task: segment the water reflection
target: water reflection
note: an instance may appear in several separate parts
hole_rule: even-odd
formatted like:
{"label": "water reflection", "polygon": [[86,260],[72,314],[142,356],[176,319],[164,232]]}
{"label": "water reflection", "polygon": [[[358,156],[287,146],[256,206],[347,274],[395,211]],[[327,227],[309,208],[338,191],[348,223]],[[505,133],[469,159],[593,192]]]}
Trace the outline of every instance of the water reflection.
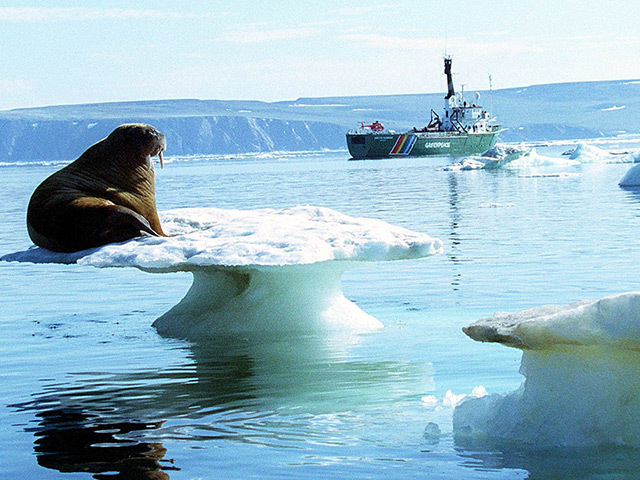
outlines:
{"label": "water reflection", "polygon": [[356,337],[328,338],[311,335],[300,335],[283,338],[260,335],[225,336],[200,343],[183,344],[179,347],[187,350],[187,361],[161,369],[138,370],[123,375],[100,372],[74,374],[75,382],[48,384],[27,403],[12,406],[23,411],[35,412],[34,426],[30,427],[35,437],[35,449],[39,465],[61,472],[90,472],[97,478],[127,479],[131,478],[168,479],[171,471],[180,468],[179,461],[172,463],[171,443],[177,441],[203,442],[230,441],[278,447],[309,442],[334,445],[353,440],[343,438],[339,425],[350,422],[361,413],[395,402],[412,401],[433,388],[431,366],[407,362],[369,362],[351,356],[348,350],[361,341]]}
{"label": "water reflection", "polygon": [[606,478],[640,478],[637,467],[640,462],[640,451],[627,448],[559,448],[530,451],[501,450],[497,451],[482,451],[464,450],[456,441],[458,454],[464,460],[462,464],[468,468],[478,471],[515,469],[529,472],[528,479],[561,480],[580,480]]}
{"label": "water reflection", "polygon": [[95,479],[112,479],[123,480],[146,479],[162,480],[170,478],[165,471],[177,469],[166,462],[162,462],[166,452],[161,443],[153,443],[133,440],[125,435],[146,430],[159,428],[162,422],[152,423],[129,421],[113,423],[106,421],[96,414],[91,414],[81,410],[59,409],[38,411],[39,422],[34,429],[36,459],[40,466],[61,472],[92,472]]}
{"label": "water reflection", "polygon": [[640,202],[640,186],[620,186],[621,189],[626,193],[629,200],[635,202]]}
{"label": "water reflection", "polygon": [[458,180],[458,176],[451,172],[448,177],[449,195],[450,229],[449,236],[448,255],[453,267],[453,277],[451,283],[454,292],[460,290],[461,280],[461,274],[458,266],[462,261],[460,258],[459,246],[461,242],[460,236],[458,230],[461,218]]}

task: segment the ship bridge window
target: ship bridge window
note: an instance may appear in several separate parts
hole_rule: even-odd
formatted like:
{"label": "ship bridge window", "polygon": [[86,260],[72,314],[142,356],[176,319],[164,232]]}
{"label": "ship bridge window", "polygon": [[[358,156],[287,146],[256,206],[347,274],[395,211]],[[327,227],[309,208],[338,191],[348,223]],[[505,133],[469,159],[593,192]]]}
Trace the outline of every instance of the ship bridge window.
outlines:
{"label": "ship bridge window", "polygon": [[353,136],[352,139],[352,143],[355,144],[365,144],[365,140],[364,136]]}

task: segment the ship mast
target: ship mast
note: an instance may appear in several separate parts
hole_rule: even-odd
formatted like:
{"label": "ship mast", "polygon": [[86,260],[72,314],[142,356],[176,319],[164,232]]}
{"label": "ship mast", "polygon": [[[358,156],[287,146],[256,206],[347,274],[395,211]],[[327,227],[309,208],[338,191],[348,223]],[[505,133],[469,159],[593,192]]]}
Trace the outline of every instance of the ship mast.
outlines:
{"label": "ship mast", "polygon": [[444,97],[446,101],[447,100],[455,95],[453,82],[451,70],[451,66],[452,62],[451,57],[448,56],[444,58],[444,72],[447,76],[448,94]]}

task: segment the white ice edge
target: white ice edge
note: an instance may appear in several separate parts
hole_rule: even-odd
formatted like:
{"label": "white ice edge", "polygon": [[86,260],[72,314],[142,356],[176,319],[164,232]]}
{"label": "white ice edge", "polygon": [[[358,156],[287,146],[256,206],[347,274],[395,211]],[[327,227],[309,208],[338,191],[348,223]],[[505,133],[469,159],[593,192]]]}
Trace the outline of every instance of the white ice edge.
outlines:
{"label": "white ice edge", "polygon": [[502,343],[509,346],[530,350],[542,350],[560,345],[575,346],[607,345],[640,350],[640,292],[629,292],[606,297],[597,301],[584,300],[566,305],[550,305],[526,309],[516,313],[498,313],[488,318],[482,319],[463,329],[466,334],[477,341]]}
{"label": "white ice edge", "polygon": [[165,211],[160,214],[163,227],[170,237],[146,237],[82,252],[63,254],[36,248],[3,256],[1,260],[40,263],[74,263],[102,268],[111,267],[134,267],[151,271],[190,271],[195,268],[214,266],[280,266],[309,264],[331,261],[369,262],[421,258],[442,252],[442,242],[425,234],[415,232],[374,219],[351,217],[327,208],[306,206],[299,206],[285,209],[229,210],[213,208],[194,208]]}

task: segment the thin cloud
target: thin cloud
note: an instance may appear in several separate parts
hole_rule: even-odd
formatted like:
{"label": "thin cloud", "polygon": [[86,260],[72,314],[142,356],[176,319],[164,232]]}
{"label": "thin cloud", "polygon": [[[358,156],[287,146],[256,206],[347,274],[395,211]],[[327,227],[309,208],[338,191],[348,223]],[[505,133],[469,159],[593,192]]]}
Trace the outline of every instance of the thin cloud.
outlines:
{"label": "thin cloud", "polygon": [[76,7],[62,8],[30,7],[0,7],[0,22],[23,23],[51,23],[65,21],[92,20],[105,20],[142,19],[146,18],[163,19],[201,18],[202,14],[190,13],[183,13],[159,10],[121,9],[116,8],[98,9]]}
{"label": "thin cloud", "polygon": [[431,38],[414,38],[396,37],[377,34],[363,33],[353,33],[339,36],[339,40],[360,44],[366,47],[372,47],[384,49],[424,50],[425,49],[439,48],[442,41]]}
{"label": "thin cloud", "polygon": [[[409,37],[389,36],[377,34],[354,33],[337,37],[341,40],[369,48],[410,51],[443,50],[445,44],[442,38],[417,37],[413,38]],[[461,38],[447,40],[447,49],[453,51],[504,53],[518,53],[536,51],[541,49],[537,46],[520,42],[496,41],[471,41]]]}
{"label": "thin cloud", "polygon": [[391,11],[399,9],[401,6],[397,4],[383,4],[379,5],[374,5],[354,6],[342,7],[334,11],[336,15],[345,16],[360,16],[372,13],[378,11]]}
{"label": "thin cloud", "polygon": [[306,38],[318,35],[319,31],[317,29],[309,28],[297,28],[293,29],[259,30],[254,30],[234,31],[223,37],[222,40],[235,43],[259,43],[277,40],[286,40],[300,38]]}

